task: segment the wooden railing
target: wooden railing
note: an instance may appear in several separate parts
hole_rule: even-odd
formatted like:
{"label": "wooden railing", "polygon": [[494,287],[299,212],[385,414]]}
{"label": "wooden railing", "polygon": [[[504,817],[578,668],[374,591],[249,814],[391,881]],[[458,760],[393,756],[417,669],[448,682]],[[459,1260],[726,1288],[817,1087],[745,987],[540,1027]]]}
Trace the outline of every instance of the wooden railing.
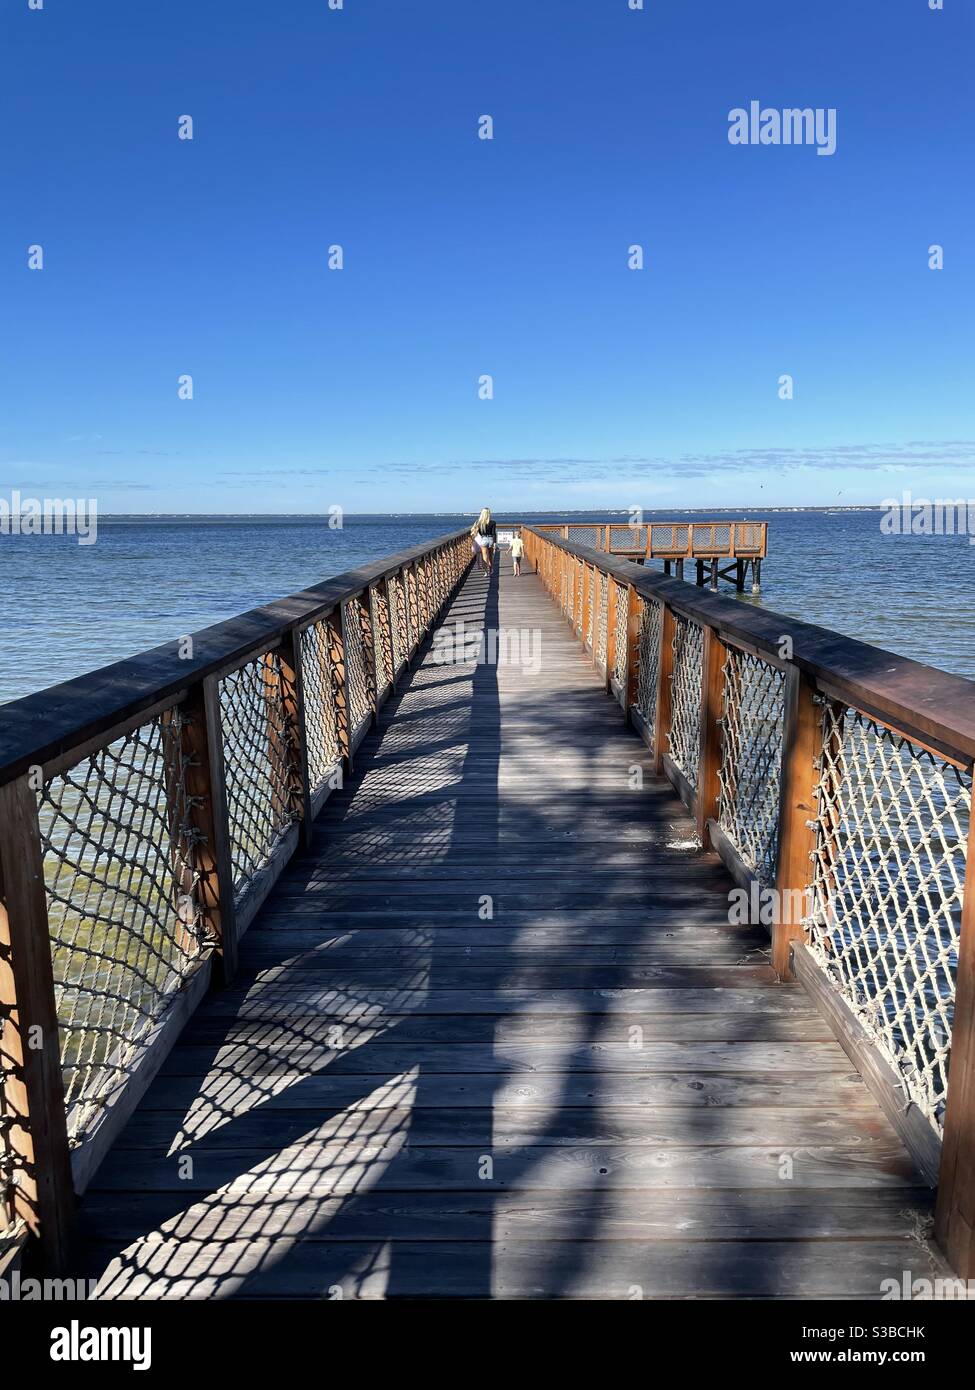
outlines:
{"label": "wooden railing", "polygon": [[75,1191],[82,1191],[210,981],[233,978],[238,942],[329,794],[340,783],[375,716],[472,562],[467,531],[424,544],[201,632],[0,708],[0,1257],[30,1238],[48,1268],[64,1267]]}
{"label": "wooden railing", "polygon": [[936,1236],[959,1275],[975,1278],[975,857],[971,813],[975,726],[975,684],[854,640],[669,579],[595,549],[525,525],[526,558],[585,645],[613,696],[652,752],[655,768],[670,779],[693,816],[702,844],[717,851],[772,931],[772,963],[783,980],[798,976],[815,998],[930,1181],[938,1185]]}
{"label": "wooden railing", "polygon": [[686,559],[760,559],[765,557],[767,548],[767,523],[752,521],[664,522],[643,522],[537,524],[533,529],[542,535],[555,536],[616,555],[675,561]]}

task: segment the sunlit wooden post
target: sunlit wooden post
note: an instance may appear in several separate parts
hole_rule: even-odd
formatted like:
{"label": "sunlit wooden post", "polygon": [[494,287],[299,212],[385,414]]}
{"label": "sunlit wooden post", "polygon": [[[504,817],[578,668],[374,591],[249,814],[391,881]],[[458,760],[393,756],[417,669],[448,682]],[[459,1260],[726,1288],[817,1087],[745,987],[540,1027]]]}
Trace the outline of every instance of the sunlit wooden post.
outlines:
{"label": "sunlit wooden post", "polygon": [[337,744],[345,773],[351,776],[352,766],[351,737],[345,653],[345,604],[338,604],[326,619],[329,641],[329,650],[333,681],[333,689],[336,718]]}
{"label": "sunlit wooden post", "polygon": [[773,926],[772,965],[781,980],[792,980],[791,951],[792,941],[804,939],[802,921],[795,921],[794,906],[807,892],[813,876],[813,857],[816,848],[817,788],[821,775],[819,766],[822,756],[822,727],[812,679],[791,664],[786,671],[780,789],[776,881],[776,919]]}
{"label": "sunlit wooden post", "polygon": [[25,775],[0,787],[0,1071],[3,1099],[0,1126],[0,1189],[16,1217],[37,1240],[43,1266],[55,1273],[64,1271],[68,1263],[74,1203],[43,859],[36,794]]}
{"label": "sunlit wooden post", "polygon": [[719,775],[722,746],[722,714],[726,649],[715,629],[705,625],[703,629],[698,775],[695,801],[697,834],[705,848],[710,847],[709,820],[716,820],[718,816],[720,786]]}
{"label": "sunlit wooden post", "polygon": [[291,813],[301,821],[303,841],[308,844],[312,837],[312,807],[310,778],[308,764],[301,646],[298,632],[292,628],[286,634],[278,650],[281,700],[285,718],[285,745],[283,750],[291,801]]}
{"label": "sunlit wooden post", "polygon": [[186,794],[185,814],[195,842],[192,848],[193,869],[196,877],[195,897],[206,936],[215,948],[222,984],[231,983],[237,969],[237,935],[224,766],[223,740],[218,677],[209,677],[191,687],[179,713],[179,746],[183,764],[182,776]]}
{"label": "sunlit wooden post", "polygon": [[967,1280],[975,1278],[975,815],[970,816],[966,870],[959,945],[946,1109],[935,1222],[935,1235],[957,1275]]}
{"label": "sunlit wooden post", "polygon": [[584,648],[587,642],[592,611],[594,567],[588,564],[584,564],[583,576],[582,627],[581,632],[582,641]]}
{"label": "sunlit wooden post", "polygon": [[611,681],[615,671],[617,638],[616,623],[617,606],[615,590],[617,586],[615,581],[612,577],[607,575],[605,579],[608,585],[607,626],[607,634],[605,684],[607,691],[611,689]]}
{"label": "sunlit wooden post", "polygon": [[626,720],[630,723],[630,709],[637,704],[638,692],[640,632],[644,605],[644,601],[633,586],[629,584],[628,591],[627,635],[627,654],[626,669],[623,690],[623,709]]}

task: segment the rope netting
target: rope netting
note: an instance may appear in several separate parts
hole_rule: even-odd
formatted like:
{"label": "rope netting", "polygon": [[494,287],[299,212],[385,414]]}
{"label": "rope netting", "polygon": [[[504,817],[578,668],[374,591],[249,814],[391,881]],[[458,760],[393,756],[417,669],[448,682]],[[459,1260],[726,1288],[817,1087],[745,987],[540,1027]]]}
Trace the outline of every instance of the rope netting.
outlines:
{"label": "rope netting", "polygon": [[383,695],[392,678],[393,658],[389,605],[384,584],[379,584],[370,590],[372,618],[372,637],[375,660],[375,683],[378,694]]}
{"label": "rope netting", "polygon": [[772,885],[775,878],[778,836],[779,796],[784,717],[785,673],[757,657],[735,648],[728,648],[724,667],[722,727],[722,755],[719,770],[719,823],[746,864],[764,885]]}
{"label": "rope netting", "polygon": [[391,575],[388,581],[388,588],[391,613],[391,635],[394,673],[398,673],[400,668],[410,651],[410,645],[407,621],[407,611],[403,585],[400,575]]}
{"label": "rope netting", "polygon": [[609,578],[605,573],[599,572],[597,647],[596,651],[598,664],[605,668],[607,659],[608,639],[609,593]]}
{"label": "rope netting", "polygon": [[347,601],[344,606],[345,670],[350,735],[354,739],[363,721],[370,717],[372,706],[372,689],[371,670],[372,654],[371,629],[367,631],[368,615],[362,600],[357,597]]}
{"label": "rope netting", "polygon": [[691,788],[696,790],[699,763],[700,741],[700,718],[703,654],[703,628],[675,613],[673,641],[672,708],[671,726],[669,734],[669,755],[674,764],[683,774]]}
{"label": "rope netting", "polygon": [[183,715],[176,708],[125,735],[44,784],[37,800],[66,1099],[72,1143],[81,1138],[100,1107],[124,1080],[137,1043],[163,1013],[204,946],[197,896],[194,852],[199,836],[190,822],[191,803],[186,788],[187,757],[182,750]]}
{"label": "rope netting", "polygon": [[916,1104],[939,1133],[943,1125],[972,791],[972,774],[858,711],[823,700],[823,752],[821,760],[810,947],[820,967],[853,1008],[867,1032],[900,1075],[906,1098]]}
{"label": "rope netting", "polygon": [[590,569],[588,579],[588,612],[585,637],[586,644],[592,651],[596,604],[597,582],[597,571],[594,565]]}
{"label": "rope netting", "polygon": [[221,679],[220,686],[224,763],[231,859],[235,900],[245,897],[255,876],[267,865],[279,841],[296,818],[293,772],[287,750],[294,738],[283,697],[280,658],[273,652],[260,657]]}
{"label": "rope netting", "polygon": [[659,673],[659,653],[661,622],[661,606],[651,600],[642,600],[642,605],[637,652],[638,671],[637,684],[637,706],[648,728],[652,732],[655,726],[657,693]]}
{"label": "rope netting", "polygon": [[338,686],[336,629],[333,623],[323,620],[302,631],[299,638],[302,664],[305,733],[310,792],[313,797],[334,779],[336,769],[341,763],[341,752],[338,703],[336,698]]}
{"label": "rope netting", "polygon": [[628,619],[628,588],[624,585],[615,585],[615,632],[616,632],[614,673],[616,681],[622,692],[621,698],[625,701],[626,695],[625,689],[627,669]]}

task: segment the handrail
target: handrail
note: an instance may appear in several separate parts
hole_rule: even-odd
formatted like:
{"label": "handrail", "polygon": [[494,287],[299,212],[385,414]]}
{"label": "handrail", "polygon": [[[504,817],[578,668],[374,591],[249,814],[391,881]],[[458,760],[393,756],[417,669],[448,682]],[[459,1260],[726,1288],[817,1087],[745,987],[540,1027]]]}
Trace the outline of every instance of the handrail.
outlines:
{"label": "handrail", "polygon": [[666,561],[736,559],[744,563],[761,561],[767,553],[767,522],[730,519],[717,521],[685,520],[659,520],[550,523],[534,523],[533,530],[544,535],[556,534],[565,540],[588,544],[601,551],[626,555],[639,554],[646,559],[659,558]]}
{"label": "handrail", "polygon": [[654,770],[668,777],[693,815],[702,845],[717,852],[772,931],[772,963],[783,981],[799,974],[927,1177],[938,1185],[936,1235],[959,1275],[975,1278],[975,827],[971,813],[975,726],[975,683],[816,626],[725,598],[527,525],[522,528],[527,559],[584,644],[620,708],[653,753]]}
{"label": "handrail", "polygon": [[793,662],[804,672],[843,693],[883,719],[938,743],[950,755],[969,766],[975,759],[975,682],[828,629],[649,572],[645,568],[577,543],[538,533],[536,528],[525,525],[523,535],[531,532],[575,558],[593,561],[620,583],[630,585],[641,595],[658,600],[692,621],[717,628],[729,640],[752,645],[767,659],[779,660],[784,638],[791,644]]}
{"label": "handrail", "polygon": [[66,1266],[74,1191],[82,1191],[209,983],[233,978],[239,940],[299,844],[309,841],[313,817],[350,770],[357,747],[472,563],[469,533],[462,529],[195,633],[0,708],[0,1240],[34,1239],[51,1270]]}

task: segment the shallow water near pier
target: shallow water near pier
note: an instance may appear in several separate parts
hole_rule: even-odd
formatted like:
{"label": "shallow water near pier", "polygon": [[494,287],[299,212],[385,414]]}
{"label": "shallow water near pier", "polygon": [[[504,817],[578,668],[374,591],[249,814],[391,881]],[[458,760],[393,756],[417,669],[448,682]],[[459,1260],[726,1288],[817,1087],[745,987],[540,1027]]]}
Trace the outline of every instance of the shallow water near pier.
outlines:
{"label": "shallow water near pier", "polygon": [[[74,537],[0,536],[0,620],[4,637],[0,676],[0,702],[10,700],[199,629],[352,568],[471,523],[469,516],[419,514],[395,516],[346,516],[343,529],[330,529],[326,517],[100,518],[96,545],[81,546]],[[746,593],[738,599],[822,625],[960,675],[975,677],[975,608],[971,600],[975,553],[966,536],[893,536],[881,534],[881,512],[750,511],[713,513],[713,518],[768,520],[769,538],[760,599]],[[601,512],[518,514],[532,520],[606,520],[613,514]],[[692,511],[647,513],[648,519],[696,518]],[[735,597],[733,589],[722,582],[722,592]]]}

